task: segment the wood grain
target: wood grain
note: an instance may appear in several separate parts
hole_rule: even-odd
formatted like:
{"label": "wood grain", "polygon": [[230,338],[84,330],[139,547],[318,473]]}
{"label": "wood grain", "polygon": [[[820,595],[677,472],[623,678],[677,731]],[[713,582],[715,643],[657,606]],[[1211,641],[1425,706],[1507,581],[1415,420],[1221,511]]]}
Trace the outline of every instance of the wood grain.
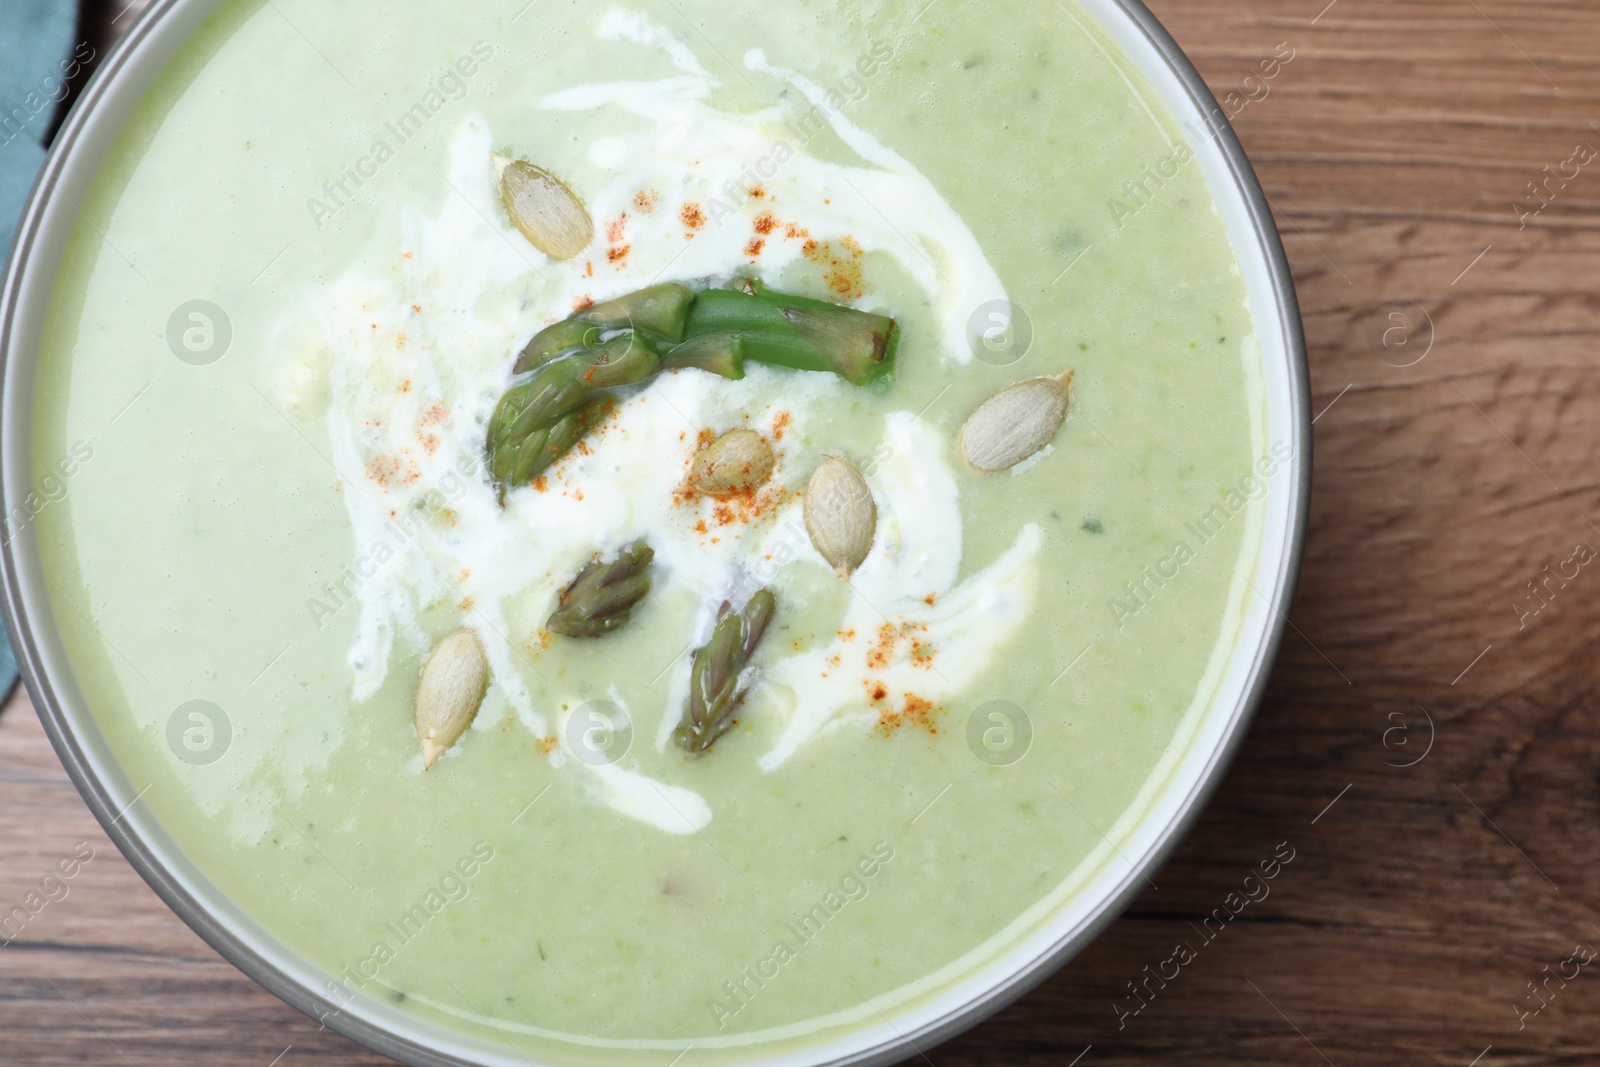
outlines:
{"label": "wood grain", "polygon": [[[937,1066],[1024,1064],[1134,1065],[1170,1056],[1191,1064],[1388,1065],[1532,1065],[1600,1062],[1600,974],[1583,973],[1520,1027],[1514,1005],[1579,942],[1600,943],[1600,665],[1600,571],[1592,567],[1533,602],[1525,585],[1600,536],[1593,439],[1600,422],[1600,293],[1600,173],[1583,172],[1522,228],[1512,204],[1581,141],[1600,146],[1600,12],[1593,5],[1472,0],[1195,0],[1152,4],[1220,96],[1237,89],[1280,41],[1296,56],[1235,119],[1286,237],[1310,343],[1317,424],[1313,523],[1291,632],[1254,729],[1211,808],[1144,897],[1087,951],[1026,999],[926,1056]],[[64,777],[24,701],[0,717],[0,903],[14,900],[79,841],[98,851],[70,888],[0,954],[0,1063],[267,1064],[385,1062],[299,1016],[224,964],[160,904],[105,840]],[[1130,1005],[1127,984],[1158,964],[1283,841],[1297,851],[1264,900],[1251,906],[1122,1026],[1113,1005]],[[1414,366],[1370,343],[1396,302],[1431,319],[1431,350]]]}

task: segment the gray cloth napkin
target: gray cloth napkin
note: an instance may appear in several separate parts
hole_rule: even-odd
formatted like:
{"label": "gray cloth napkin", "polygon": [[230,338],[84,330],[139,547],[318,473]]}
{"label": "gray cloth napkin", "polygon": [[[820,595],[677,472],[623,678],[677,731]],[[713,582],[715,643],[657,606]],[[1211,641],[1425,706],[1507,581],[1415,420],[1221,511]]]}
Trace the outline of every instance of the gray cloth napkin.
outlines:
{"label": "gray cloth napkin", "polygon": [[[3,0],[0,4],[0,248],[9,252],[17,220],[45,156],[47,138],[67,89],[67,77],[73,69],[73,39],[76,22],[75,4],[68,0]],[[17,679],[16,662],[8,641],[0,636],[0,695],[9,694]]]}

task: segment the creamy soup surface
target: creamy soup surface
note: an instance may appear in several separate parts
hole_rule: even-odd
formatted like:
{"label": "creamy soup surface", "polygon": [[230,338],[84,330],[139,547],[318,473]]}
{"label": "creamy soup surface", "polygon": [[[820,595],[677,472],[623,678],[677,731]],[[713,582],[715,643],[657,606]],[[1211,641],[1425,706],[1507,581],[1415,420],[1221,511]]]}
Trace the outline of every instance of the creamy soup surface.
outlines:
{"label": "creamy soup surface", "polygon": [[[85,697],[143,808],[261,932],[311,961],[332,1013],[392,1011],[537,1062],[713,1063],[844,1035],[923,1004],[1061,911],[1137,825],[1188,744],[1236,639],[1266,489],[1289,455],[1264,437],[1258,348],[1240,274],[1194,153],[1197,143],[1081,11],[1055,4],[794,1],[734,7],[697,2],[416,4],[221,2],[134,112],[87,200],[55,291],[38,373],[34,465],[47,492],[34,523],[62,638]],[[743,282],[894,318],[893,371],[875,383],[750,361],[741,380],[675,367],[619,392],[603,424],[535,480],[498,493],[485,466],[485,431],[529,338],[589,306],[666,282],[725,288]],[[764,587],[778,607],[741,680],[735,725],[695,758],[673,740],[719,608]],[[1073,372],[1067,421],[1038,453],[988,474],[966,463],[959,433],[974,408],[1014,382]],[[472,727],[426,770],[412,715],[422,664],[440,638],[465,627],[482,647],[490,682]],[[653,548],[652,589],[617,632],[585,640],[550,633],[545,622],[578,571],[643,539]],[[807,480],[829,454],[859,469],[877,508],[869,552],[846,579],[817,550],[804,519]],[[594,238],[570,260],[545,255],[513,224],[499,192],[506,159],[556,174],[584,204]],[[698,450],[735,427],[756,431],[773,451],[771,478],[753,494],[721,499],[684,490]]]}

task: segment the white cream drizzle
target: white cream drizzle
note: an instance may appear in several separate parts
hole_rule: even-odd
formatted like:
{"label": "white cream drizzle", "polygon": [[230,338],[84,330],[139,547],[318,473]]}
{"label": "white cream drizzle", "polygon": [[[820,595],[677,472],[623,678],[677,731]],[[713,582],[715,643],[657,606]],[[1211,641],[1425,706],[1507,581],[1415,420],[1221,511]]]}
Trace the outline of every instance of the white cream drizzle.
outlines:
{"label": "white cream drizzle", "polygon": [[[955,481],[944,457],[945,440],[908,412],[895,412],[886,417],[887,438],[893,450],[870,482],[881,513],[875,548],[851,578],[853,597],[833,643],[783,658],[762,671],[759,682],[788,720],[777,742],[760,760],[761,769],[773,772],[816,735],[839,726],[877,723],[881,709],[903,713],[908,697],[936,703],[959,695],[975,682],[996,651],[1007,642],[1031,611],[1041,531],[1035,524],[1025,525],[1010,549],[989,567],[956,584],[962,552],[962,524]],[[920,662],[912,652],[919,643],[934,653]],[[826,563],[813,550],[810,561],[826,569]],[[891,643],[880,639],[885,630],[895,635]],[[869,691],[883,693],[869,703]]]}
{"label": "white cream drizzle", "polygon": [[[659,781],[630,768],[626,755],[615,762],[586,762],[576,755],[582,740],[575,742],[571,734],[572,719],[566,716],[558,716],[559,739],[564,751],[575,757],[573,765],[583,767],[589,772],[586,785],[590,794],[614,811],[672,834],[687,834],[700,831],[712,821],[712,810],[704,798],[691,790]],[[632,718],[622,695],[613,687],[610,693],[610,702]],[[568,697],[567,706],[578,708],[583,703],[578,697]],[[580,729],[584,729],[587,719],[577,723]]]}
{"label": "white cream drizzle", "polygon": [[[944,340],[938,352],[901,353],[903,357],[966,363],[965,319],[971,308],[1005,292],[973,235],[931,183],[906,161],[836,112],[823,109],[835,135],[868,165],[848,168],[799,152],[764,182],[768,197],[739,205],[686,240],[676,205],[718,197],[720,183],[782,138],[782,111],[725,114],[704,102],[717,84],[687,47],[641,15],[613,9],[598,25],[601,38],[661,51],[684,73],[664,80],[579,86],[544,97],[541,108],[594,111],[618,108],[646,121],[612,123],[633,132],[597,138],[588,154],[610,177],[585,195],[600,229],[590,255],[564,265],[546,260],[505,222],[494,192],[490,130],[476,115],[464,121],[451,142],[447,188],[436,205],[401,208],[397,250],[386,259],[357,266],[319,292],[314,305],[327,351],[305,354],[289,372],[291,397],[304,412],[326,388],[326,425],[355,542],[358,622],[349,655],[354,699],[366,701],[384,684],[397,639],[418,653],[429,645],[418,613],[448,603],[484,643],[495,685],[528,731],[558,740],[551,765],[583,773],[590,794],[615,811],[670,833],[692,833],[711,822],[712,810],[701,795],[642,774],[635,759],[599,768],[574,758],[561,710],[573,694],[553,692],[507,619],[514,602],[542,617],[563,581],[593,555],[647,536],[658,555],[657,593],[703,604],[692,637],[703,640],[730,582],[772,558],[780,562],[761,579],[778,590],[827,566],[808,544],[794,503],[768,525],[726,528],[714,544],[692,527],[705,511],[674,502],[700,428],[745,424],[772,432],[781,414],[789,420],[775,481],[798,489],[815,457],[789,455],[789,443],[805,437],[807,413],[847,402],[854,388],[832,377],[755,367],[738,383],[695,372],[665,375],[623,404],[610,427],[553,470],[550,491],[516,490],[502,510],[481,474],[482,427],[508,380],[513,353],[538,327],[567,315],[579,296],[606,299],[663,279],[724,276],[743,268],[774,276],[801,255],[801,240],[772,240],[754,266],[744,251],[755,215],[769,208],[823,242],[848,238],[895,261],[928,292]],[[881,513],[875,548],[855,576],[841,629],[858,637],[790,655],[770,641],[752,674],[752,707],[782,723],[777,741],[758,763],[773,772],[819,734],[877,721],[865,700],[867,645],[883,624],[909,625],[939,652],[932,667],[912,662],[906,640],[874,675],[896,700],[913,691],[935,700],[959,696],[1030,612],[1040,532],[1030,524],[999,559],[959,585],[963,527],[943,436],[899,411],[883,423],[891,454],[868,475]],[[668,676],[667,712],[650,733],[664,750],[687,691],[687,655]],[[444,495],[454,518],[400,535],[394,522]],[[819,102],[818,86],[751,53],[745,63]],[[625,258],[608,263],[605,223],[624,213]],[[661,197],[655,212],[637,211],[633,198],[644,189]]]}

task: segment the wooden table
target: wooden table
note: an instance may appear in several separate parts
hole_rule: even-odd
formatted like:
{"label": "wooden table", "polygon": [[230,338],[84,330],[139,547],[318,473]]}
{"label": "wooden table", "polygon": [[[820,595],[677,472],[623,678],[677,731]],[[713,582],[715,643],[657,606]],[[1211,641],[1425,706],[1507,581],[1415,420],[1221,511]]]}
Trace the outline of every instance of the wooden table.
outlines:
{"label": "wooden table", "polygon": [[[1540,1013],[1527,985],[1563,969],[1579,942],[1600,947],[1600,666],[1600,567],[1566,563],[1580,543],[1600,549],[1600,497],[1591,465],[1600,411],[1600,166],[1550,186],[1539,214],[1527,187],[1573,158],[1575,144],[1600,147],[1600,8],[1493,0],[1206,0],[1153,4],[1219,95],[1254,96],[1235,119],[1279,218],[1305,313],[1317,418],[1313,525],[1291,631],[1254,729],[1215,801],[1148,893],[1084,954],[1012,1009],[927,1055],[933,1064],[1133,1065],[1168,1056],[1197,1064],[1530,1066],[1600,1061],[1600,968],[1585,968],[1564,985],[1550,978]],[[0,957],[0,1063],[241,1065],[386,1062],[300,1016],[225,964],[159,902],[112,848],[67,781],[23,698],[0,718],[0,904],[15,901],[61,856],[83,841],[97,856]],[[1271,888],[1120,1027],[1116,1006],[1131,1007],[1128,984],[1153,970],[1285,840],[1297,855]],[[1283,42],[1295,56],[1265,87],[1245,79]]]}

